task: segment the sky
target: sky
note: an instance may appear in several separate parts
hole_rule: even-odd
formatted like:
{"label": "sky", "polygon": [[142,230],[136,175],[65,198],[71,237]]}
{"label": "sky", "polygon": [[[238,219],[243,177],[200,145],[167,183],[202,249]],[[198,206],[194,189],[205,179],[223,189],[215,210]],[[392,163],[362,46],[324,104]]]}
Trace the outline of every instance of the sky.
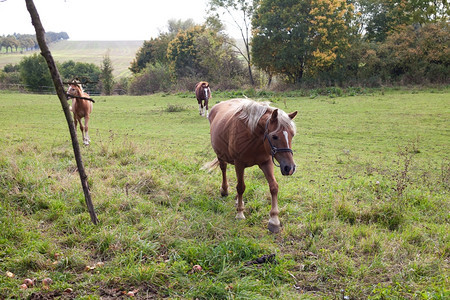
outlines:
{"label": "sky", "polygon": [[[71,40],[146,40],[157,37],[160,32],[167,31],[167,24],[170,19],[182,20],[193,19],[195,23],[203,24],[207,16],[206,11],[208,0],[83,0],[33,0],[38,12],[45,31],[66,32]],[[25,0],[0,0],[0,36],[16,33],[25,34],[35,34],[31,19],[26,7]],[[237,36],[233,32],[233,26],[229,25],[226,32],[232,36]]]}

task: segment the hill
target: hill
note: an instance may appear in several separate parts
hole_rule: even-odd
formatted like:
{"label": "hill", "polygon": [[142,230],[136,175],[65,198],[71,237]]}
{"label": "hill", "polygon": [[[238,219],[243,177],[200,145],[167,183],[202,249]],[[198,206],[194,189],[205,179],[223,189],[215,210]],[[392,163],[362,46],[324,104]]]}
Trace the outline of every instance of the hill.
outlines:
{"label": "hill", "polygon": [[[116,78],[124,77],[130,75],[131,73],[128,69],[132,60],[135,58],[136,51],[140,48],[144,41],[71,41],[67,40],[51,44],[49,46],[55,61],[60,62],[71,60],[79,62],[93,63],[97,65],[101,65],[104,55],[108,53],[112,61],[114,70],[113,73]],[[0,54],[0,70],[9,63],[16,64],[25,56],[30,55],[34,52],[27,52],[23,53],[18,53]]]}

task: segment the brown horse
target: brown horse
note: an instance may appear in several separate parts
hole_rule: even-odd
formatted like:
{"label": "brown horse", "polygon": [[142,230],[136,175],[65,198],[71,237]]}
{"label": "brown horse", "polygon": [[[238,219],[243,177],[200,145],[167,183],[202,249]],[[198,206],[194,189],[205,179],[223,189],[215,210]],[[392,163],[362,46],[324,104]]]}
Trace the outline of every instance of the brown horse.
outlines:
{"label": "brown horse", "polygon": [[[72,96],[72,103],[71,110],[73,113],[75,128],[77,128],[77,123],[80,123],[80,129],[82,133],[83,143],[88,146],[90,142],[88,131],[88,126],[90,115],[93,109],[93,104],[91,101],[83,99],[76,97],[85,97],[89,98],[89,95],[83,91],[82,85],[74,81],[74,82],[70,83],[67,93],[69,97]],[[84,118],[84,127],[81,121],[82,118]]]}
{"label": "brown horse", "polygon": [[296,132],[296,127],[292,120],[296,115],[298,111],[288,114],[278,109],[269,106],[267,102],[261,103],[246,99],[232,99],[218,104],[213,107],[209,116],[211,141],[212,146],[218,158],[210,163],[210,167],[219,165],[222,172],[222,185],[220,190],[223,197],[229,194],[226,173],[227,164],[234,164],[237,177],[237,195],[236,199],[237,209],[236,219],[245,219],[243,202],[242,197],[245,190],[244,175],[244,169],[256,165],[262,170],[268,182],[271,195],[271,208],[268,229],[275,233],[279,232],[281,224],[278,218],[279,211],[277,202],[278,184],[274,176],[274,170],[275,158],[278,162],[282,175],[292,175],[295,171],[295,165],[291,148],[291,141]]}
{"label": "brown horse", "polygon": [[196,84],[195,91],[199,107],[199,113],[202,117],[203,116],[205,115],[205,110],[206,108],[206,118],[208,118],[208,102],[211,97],[211,91],[209,85],[209,83],[205,81],[201,81]]}

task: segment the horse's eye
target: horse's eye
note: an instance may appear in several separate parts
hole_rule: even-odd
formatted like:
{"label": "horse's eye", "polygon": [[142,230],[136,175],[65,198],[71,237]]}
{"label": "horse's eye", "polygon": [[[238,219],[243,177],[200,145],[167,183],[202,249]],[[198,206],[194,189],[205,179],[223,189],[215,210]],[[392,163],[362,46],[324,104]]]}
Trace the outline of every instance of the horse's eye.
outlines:
{"label": "horse's eye", "polygon": [[275,140],[279,139],[278,138],[278,136],[274,135],[272,138]]}

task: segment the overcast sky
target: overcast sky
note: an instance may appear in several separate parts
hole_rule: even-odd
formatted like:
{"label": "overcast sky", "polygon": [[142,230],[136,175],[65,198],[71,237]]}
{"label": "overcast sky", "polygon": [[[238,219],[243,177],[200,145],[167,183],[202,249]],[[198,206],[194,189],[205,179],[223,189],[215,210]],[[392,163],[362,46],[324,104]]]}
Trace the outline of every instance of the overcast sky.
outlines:
{"label": "overcast sky", "polygon": [[[191,18],[196,23],[201,24],[205,21],[207,0],[82,0],[33,0],[36,6],[45,30],[56,32],[67,32],[71,40],[148,40],[153,37],[157,37],[160,31],[166,31],[168,19],[178,19],[185,20]],[[0,0],[0,36],[16,33],[27,34],[36,34],[32,26],[30,16],[26,8],[25,0]],[[229,26],[229,35],[236,36],[232,32],[233,26]]]}

